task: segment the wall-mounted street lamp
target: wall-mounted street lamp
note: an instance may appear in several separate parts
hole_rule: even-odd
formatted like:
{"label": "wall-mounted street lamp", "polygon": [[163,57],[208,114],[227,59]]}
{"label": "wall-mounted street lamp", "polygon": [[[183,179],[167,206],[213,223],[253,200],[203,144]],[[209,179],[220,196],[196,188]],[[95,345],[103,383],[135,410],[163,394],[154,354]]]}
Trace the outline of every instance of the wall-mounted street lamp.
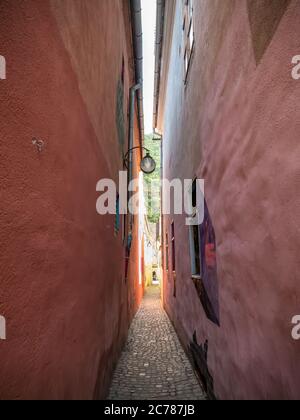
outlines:
{"label": "wall-mounted street lamp", "polygon": [[128,169],[130,162],[130,153],[133,153],[133,151],[138,149],[142,149],[146,151],[146,156],[142,159],[140,167],[142,172],[149,175],[153,173],[156,169],[156,163],[152,157],[151,158],[150,152],[147,148],[138,146],[129,150],[126,154],[124,158],[124,166]]}

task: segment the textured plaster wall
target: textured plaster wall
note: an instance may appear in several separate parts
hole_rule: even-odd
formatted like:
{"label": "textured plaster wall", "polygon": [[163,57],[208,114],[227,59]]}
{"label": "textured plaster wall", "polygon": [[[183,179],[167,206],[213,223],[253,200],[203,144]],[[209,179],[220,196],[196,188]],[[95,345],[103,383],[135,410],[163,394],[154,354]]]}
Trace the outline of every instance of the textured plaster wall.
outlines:
{"label": "textured plaster wall", "polygon": [[260,2],[256,15],[252,10],[250,19],[248,2],[244,0],[200,0],[194,2],[195,14],[195,51],[187,86],[184,88],[182,20],[181,8],[177,4],[164,124],[164,176],[168,178],[206,178],[206,198],[216,233],[221,328],[207,320],[191,278],[188,229],[182,216],[165,217],[164,230],[170,234],[171,219],[175,219],[177,299],[173,298],[173,275],[166,272],[164,276],[164,304],[182,339],[188,347],[196,330],[199,344],[209,340],[208,367],[214,379],[216,396],[221,399],[270,398],[300,398],[300,378],[299,365],[300,343],[291,339],[291,318],[300,311],[299,268],[300,227],[299,174],[300,84],[291,77],[291,58],[300,52],[300,4],[298,0],[284,1],[286,7],[273,7],[268,24],[273,36],[265,37],[266,27],[261,24],[261,14],[268,14]]}
{"label": "textured plaster wall", "polygon": [[[128,96],[129,87],[133,83],[131,42],[128,10],[122,7],[127,3],[114,0],[105,1],[35,0],[1,0],[0,5],[0,54],[7,59],[7,80],[0,82],[0,178],[1,182],[0,235],[0,313],[7,318],[7,341],[0,341],[0,398],[54,398],[87,399],[105,397],[113,368],[126,335],[129,323],[138,306],[142,292],[136,274],[138,265],[137,222],[135,225],[129,283],[124,282],[124,250],[121,233],[114,237],[114,217],[96,215],[96,183],[101,178],[118,179],[118,170],[122,168],[122,158],[118,142],[115,113],[117,85],[121,75],[123,55],[125,66],[125,92],[124,115],[127,122]],[[40,154],[32,143],[33,136],[46,142],[43,150]]]}

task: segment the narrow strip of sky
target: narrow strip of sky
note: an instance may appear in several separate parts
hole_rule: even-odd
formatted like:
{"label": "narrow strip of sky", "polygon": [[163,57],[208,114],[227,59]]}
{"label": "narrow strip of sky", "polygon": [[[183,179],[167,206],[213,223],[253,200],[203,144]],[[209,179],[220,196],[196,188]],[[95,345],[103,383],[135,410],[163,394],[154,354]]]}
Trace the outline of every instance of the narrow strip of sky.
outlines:
{"label": "narrow strip of sky", "polygon": [[156,0],[142,0],[142,13],[143,35],[143,50],[144,59],[143,63],[144,67],[144,102],[145,124],[145,134],[152,134],[153,130],[153,106],[154,84],[154,76],[155,58],[154,54],[156,17]]}

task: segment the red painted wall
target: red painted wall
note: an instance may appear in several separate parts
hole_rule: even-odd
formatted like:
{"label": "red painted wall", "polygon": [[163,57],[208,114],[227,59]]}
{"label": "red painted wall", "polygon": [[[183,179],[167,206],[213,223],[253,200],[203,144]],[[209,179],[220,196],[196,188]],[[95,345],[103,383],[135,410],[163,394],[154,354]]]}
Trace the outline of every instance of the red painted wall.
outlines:
{"label": "red painted wall", "polygon": [[192,281],[188,230],[183,216],[164,217],[164,238],[167,231],[171,234],[171,220],[175,220],[176,248],[177,299],[173,297],[172,273],[164,273],[164,304],[184,343],[188,347],[196,331],[199,345],[208,340],[208,367],[214,379],[216,396],[221,399],[300,399],[300,342],[291,339],[292,317],[300,312],[299,266],[300,229],[299,174],[300,153],[299,132],[300,110],[299,106],[300,82],[292,79],[292,57],[300,53],[300,3],[296,0],[281,5],[286,8],[272,31],[268,24],[275,21],[277,1],[264,3],[273,6],[274,15],[260,8],[251,17],[252,31],[250,25],[248,2],[228,0],[220,1],[200,0],[194,2],[195,50],[187,85],[183,85],[183,75],[182,15],[179,6],[176,12],[164,121],[164,177],[169,178],[205,178],[206,198],[216,233],[219,295],[221,326],[216,326],[207,319]]}
{"label": "red painted wall", "polygon": [[[99,216],[96,212],[96,183],[102,178],[118,179],[118,172],[122,167],[122,157],[118,142],[116,123],[116,89],[122,70],[122,55],[125,63],[124,108],[126,125],[125,148],[127,144],[127,116],[129,87],[134,83],[129,12],[125,2],[114,0],[105,1],[35,0],[2,0],[0,4],[0,53],[7,59],[7,80],[0,82],[0,178],[1,182],[0,235],[0,313],[7,318],[7,341],[0,341],[0,399],[82,399],[105,398],[109,384],[111,373],[127,334],[128,326],[139,304],[142,294],[136,274],[138,265],[137,222],[135,226],[129,284],[124,281],[124,249],[121,232],[114,236],[114,216]],[[46,142],[43,150],[40,154],[32,143],[33,136]]]}

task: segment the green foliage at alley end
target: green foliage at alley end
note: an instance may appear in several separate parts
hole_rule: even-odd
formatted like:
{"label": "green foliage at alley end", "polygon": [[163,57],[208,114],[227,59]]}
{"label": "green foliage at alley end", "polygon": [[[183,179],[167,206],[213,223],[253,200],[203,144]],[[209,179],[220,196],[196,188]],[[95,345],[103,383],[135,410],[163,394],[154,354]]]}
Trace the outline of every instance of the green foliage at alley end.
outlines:
{"label": "green foliage at alley end", "polygon": [[161,166],[161,141],[153,141],[153,135],[145,135],[145,147],[150,150],[150,153],[156,163],[156,168],[155,172],[150,175],[144,175],[145,201],[147,212],[148,221],[151,223],[158,223],[160,219],[160,188]]}

